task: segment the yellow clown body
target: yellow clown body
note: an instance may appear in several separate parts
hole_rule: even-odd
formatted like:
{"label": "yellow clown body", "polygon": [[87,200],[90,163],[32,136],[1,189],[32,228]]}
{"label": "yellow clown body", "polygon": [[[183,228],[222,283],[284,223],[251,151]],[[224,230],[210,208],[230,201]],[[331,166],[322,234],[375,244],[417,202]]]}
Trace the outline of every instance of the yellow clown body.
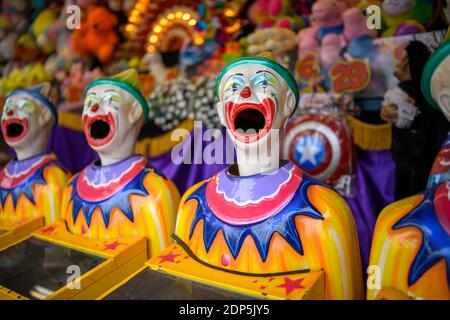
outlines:
{"label": "yellow clown body", "polygon": [[438,185],[423,193],[394,203],[384,209],[379,217],[375,228],[370,260],[371,272],[369,276],[367,299],[423,299],[432,300],[441,299],[446,300],[450,299],[449,272],[449,265],[450,255],[448,251],[450,242],[448,213],[450,209],[449,200],[450,184],[446,182]]}
{"label": "yellow clown body", "polygon": [[227,169],[208,180],[193,186],[182,198],[177,220],[176,233],[177,241],[183,244],[194,255],[203,262],[215,268],[254,275],[280,275],[293,272],[318,271],[323,270],[325,274],[325,298],[330,299],[359,299],[363,298],[361,267],[356,229],[351,211],[343,199],[338,193],[307,176],[295,165],[288,162],[279,169],[267,175],[256,175],[249,177],[232,176]]}
{"label": "yellow clown body", "polygon": [[170,242],[170,237],[174,229],[175,215],[179,199],[179,194],[173,183],[150,166],[147,159],[142,156],[133,156],[119,163],[108,166],[97,166],[93,164],[89,166],[71,180],[64,191],[62,211],[69,231],[75,234],[94,239],[120,239],[120,237],[137,236],[145,236],[148,240],[149,257],[156,254],[166,247]]}
{"label": "yellow clown body", "polygon": [[43,216],[45,219],[45,224],[53,223],[61,218],[61,200],[63,191],[68,179],[68,174],[58,163],[55,155],[44,153],[25,160],[11,160],[0,172],[0,220],[5,224],[21,224],[31,219]]}
{"label": "yellow clown body", "polygon": [[[367,299],[435,299],[450,300],[450,205],[449,156],[450,140],[448,136],[435,160],[429,181],[427,190],[417,195],[395,202],[384,209],[380,214],[375,227],[370,259],[370,271],[367,294]],[[428,61],[424,69],[421,82],[423,93],[429,104],[443,112],[446,117],[450,122],[450,106],[448,97],[450,61],[450,42],[445,42],[442,47],[435,51]]]}
{"label": "yellow clown body", "polygon": [[137,71],[131,68],[109,79],[97,79],[88,86],[82,120],[85,135],[89,144],[99,154],[99,160],[91,164],[74,177],[67,186],[63,196],[62,212],[69,231],[74,234],[93,239],[103,240],[118,239],[115,243],[120,246],[120,237],[143,237],[147,239],[148,257],[153,256],[165,248],[171,242],[170,237],[174,230],[175,216],[179,201],[179,193],[173,183],[150,165],[146,157],[134,154],[134,147],[142,125],[148,120],[148,106],[137,85]]}

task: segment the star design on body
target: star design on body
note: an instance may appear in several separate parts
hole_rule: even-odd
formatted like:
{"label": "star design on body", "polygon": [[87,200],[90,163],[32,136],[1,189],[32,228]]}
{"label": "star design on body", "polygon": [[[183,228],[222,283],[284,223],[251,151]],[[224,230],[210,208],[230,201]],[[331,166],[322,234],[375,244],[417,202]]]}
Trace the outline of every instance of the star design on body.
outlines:
{"label": "star design on body", "polygon": [[41,230],[41,233],[45,235],[49,235],[54,233],[56,229],[54,226],[49,226]]}
{"label": "star design on body", "polygon": [[175,262],[175,258],[181,255],[179,254],[175,254],[171,251],[170,250],[169,254],[165,255],[161,255],[157,257],[160,258],[160,263],[167,262]]}
{"label": "star design on body", "polygon": [[121,245],[125,245],[125,244],[120,242],[116,240],[117,241],[115,241],[111,243],[105,243],[103,251],[112,250],[114,251],[115,250]]}
{"label": "star design on body", "polygon": [[302,283],[304,279],[293,280],[288,277],[284,277],[284,283],[280,285],[276,286],[277,287],[284,288],[285,290],[286,295],[288,295],[293,291],[299,289],[303,289],[304,287],[302,284]]}

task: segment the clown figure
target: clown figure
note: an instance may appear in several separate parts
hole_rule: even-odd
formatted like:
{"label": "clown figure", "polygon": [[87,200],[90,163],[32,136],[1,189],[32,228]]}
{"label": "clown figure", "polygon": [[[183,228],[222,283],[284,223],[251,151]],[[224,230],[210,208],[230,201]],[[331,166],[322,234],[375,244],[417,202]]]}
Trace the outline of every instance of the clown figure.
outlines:
{"label": "clown figure", "polygon": [[193,186],[182,198],[178,216],[175,234],[177,241],[199,260],[213,268],[236,273],[256,275],[280,275],[290,272],[323,270],[325,275],[325,295],[327,299],[362,299],[361,265],[356,228],[351,211],[341,196],[335,191],[304,174],[300,168],[288,161],[280,161],[280,152],[283,139],[283,129],[287,121],[294,112],[299,101],[298,87],[292,75],[282,66],[272,60],[260,57],[249,57],[237,60],[226,66],[217,79],[218,111],[222,124],[226,127],[237,152],[237,163],[221,171],[208,180]]}
{"label": "clown figure", "polygon": [[173,183],[150,165],[146,157],[134,154],[135,143],[141,128],[148,119],[148,105],[137,87],[137,72],[132,69],[108,79],[100,79],[91,83],[87,89],[82,119],[86,138],[89,144],[99,154],[99,159],[80,172],[69,182],[63,197],[63,214],[69,230],[73,233],[95,239],[111,239],[129,236],[145,236],[148,240],[149,257],[155,254],[169,244],[175,221],[175,213],[179,200],[179,194]]}
{"label": "clown figure", "polygon": [[[441,299],[446,300],[450,299],[450,176],[450,134],[443,145],[437,157],[433,166],[427,190],[414,196],[401,200],[390,205],[381,212],[376,223],[370,258],[370,263],[373,273],[370,277],[375,281],[368,282],[367,299]],[[450,122],[450,43],[447,42],[431,56],[425,67],[422,78],[422,90],[427,101],[436,108],[441,110]]]}
{"label": "clown figure", "polygon": [[9,147],[15,150],[16,155],[0,172],[0,223],[5,224],[20,224],[34,218],[44,216],[46,225],[60,219],[61,200],[63,191],[68,179],[68,175],[58,162],[54,154],[46,152],[46,148],[50,131],[57,123],[57,111],[53,103],[55,99],[50,83],[44,83],[29,89],[22,89],[11,92],[6,99],[1,118],[2,135]]}

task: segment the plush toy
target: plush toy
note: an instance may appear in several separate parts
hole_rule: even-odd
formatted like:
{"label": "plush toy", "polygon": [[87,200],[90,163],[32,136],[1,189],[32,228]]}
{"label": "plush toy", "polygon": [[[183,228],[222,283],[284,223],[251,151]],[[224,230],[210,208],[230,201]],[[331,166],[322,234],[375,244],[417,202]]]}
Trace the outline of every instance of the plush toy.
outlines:
{"label": "plush toy", "polygon": [[400,1],[394,0],[384,0],[382,3],[382,16],[383,20],[387,26],[382,35],[385,37],[413,34],[423,32],[432,24],[439,13],[439,0],[404,0]]}
{"label": "plush toy", "polygon": [[251,22],[259,28],[279,27],[284,28],[297,30],[305,25],[305,24],[302,18],[292,13],[289,0],[258,0],[251,5],[248,12],[248,16]]}
{"label": "plush toy", "polygon": [[54,74],[60,70],[68,70],[72,64],[80,59],[79,57],[73,49],[70,41],[70,37],[72,32],[66,25],[67,15],[66,11],[68,6],[74,4],[74,1],[67,0],[62,8],[58,18],[51,23],[47,27],[37,38],[37,44],[42,48],[53,46],[56,48],[56,52],[48,58],[45,64],[45,67],[48,72]]}
{"label": "plush toy", "polygon": [[59,109],[67,111],[81,109],[83,102],[83,97],[85,90],[89,83],[101,77],[102,74],[99,68],[96,68],[92,70],[86,70],[82,63],[77,63],[72,65],[69,73],[61,83],[60,89],[61,91],[62,102]]}
{"label": "plush toy", "polygon": [[342,18],[344,26],[343,35],[346,42],[350,42],[358,39],[364,37],[369,37],[370,39],[375,38],[377,34],[375,30],[370,30],[367,26],[367,20],[363,13],[359,9],[355,8],[350,8],[343,13]]}
{"label": "plush toy", "polygon": [[365,59],[371,59],[375,57],[377,50],[373,44],[373,40],[377,35],[376,30],[370,30],[367,26],[367,19],[362,12],[362,11],[356,8],[350,8],[344,12],[342,17],[344,25],[343,38],[347,45],[346,54],[352,58]]}
{"label": "plush toy", "polygon": [[341,50],[345,47],[341,37],[336,34],[329,34],[324,37],[322,43],[320,53],[320,62],[321,66],[325,69],[341,59]]}
{"label": "plush toy", "polygon": [[43,10],[38,14],[37,14],[30,27],[27,33],[24,34],[19,37],[17,44],[22,47],[29,50],[35,50],[40,49],[46,54],[50,54],[54,52],[55,48],[54,44],[50,43],[46,43],[45,45],[39,45],[37,42],[38,37],[55,22],[58,18],[58,13],[56,8],[49,8]]}
{"label": "plush toy", "polygon": [[119,41],[118,33],[114,29],[118,23],[117,17],[109,11],[103,7],[97,6],[87,8],[88,9],[86,22],[82,23],[81,28],[74,31],[71,37],[71,43],[76,51],[81,54],[91,54],[96,56],[101,63],[105,63],[109,61],[113,54],[115,48]]}
{"label": "plush toy", "polygon": [[15,69],[11,71],[8,75],[0,79],[0,97],[5,95],[9,92],[17,89],[29,87],[36,84],[53,80],[52,75],[46,72],[43,65],[40,63],[32,65],[27,65],[20,69]]}
{"label": "plush toy", "polygon": [[347,7],[345,3],[334,0],[319,0],[313,4],[312,10],[311,21],[312,26],[300,31],[299,36],[299,50],[308,49],[312,49],[320,47],[321,44],[324,37],[329,34],[334,34],[341,35],[344,30],[344,26],[342,18],[343,13]]}
{"label": "plush toy", "polygon": [[25,0],[4,0],[2,3],[2,9],[0,13],[0,61],[13,59],[14,55],[14,48],[19,35],[25,31],[28,25],[28,21],[27,12],[29,8],[29,2]]}
{"label": "plush toy", "polygon": [[247,51],[249,55],[256,55],[266,51],[270,51],[276,56],[280,55],[289,51],[295,48],[297,44],[297,38],[296,34],[292,31],[288,29],[284,28],[279,28],[275,27],[273,28],[259,29],[254,32],[247,37],[247,42],[248,44]]}
{"label": "plush toy", "polygon": [[396,199],[402,199],[421,191],[425,188],[433,160],[439,149],[437,128],[439,113],[431,108],[427,103],[420,89],[420,83],[424,67],[429,58],[430,53],[426,45],[418,41],[412,41],[407,46],[401,59],[396,63],[394,73],[399,81],[398,88],[392,89],[386,93],[380,117],[393,124],[392,135],[392,155],[396,165],[396,186],[395,191]]}

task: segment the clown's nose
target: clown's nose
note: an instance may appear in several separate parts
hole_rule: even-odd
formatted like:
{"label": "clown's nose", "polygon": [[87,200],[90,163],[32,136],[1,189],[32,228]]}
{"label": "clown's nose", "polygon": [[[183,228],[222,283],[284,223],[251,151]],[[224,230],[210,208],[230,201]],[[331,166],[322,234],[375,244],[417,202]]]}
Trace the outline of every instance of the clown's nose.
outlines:
{"label": "clown's nose", "polygon": [[15,113],[14,112],[13,110],[9,110],[6,112],[7,116],[11,116]]}
{"label": "clown's nose", "polygon": [[242,98],[249,98],[251,95],[251,91],[249,87],[247,86],[245,87],[244,87],[240,94]]}
{"label": "clown's nose", "polygon": [[94,104],[91,108],[92,113],[93,112],[97,112],[99,108],[99,105],[98,104]]}

